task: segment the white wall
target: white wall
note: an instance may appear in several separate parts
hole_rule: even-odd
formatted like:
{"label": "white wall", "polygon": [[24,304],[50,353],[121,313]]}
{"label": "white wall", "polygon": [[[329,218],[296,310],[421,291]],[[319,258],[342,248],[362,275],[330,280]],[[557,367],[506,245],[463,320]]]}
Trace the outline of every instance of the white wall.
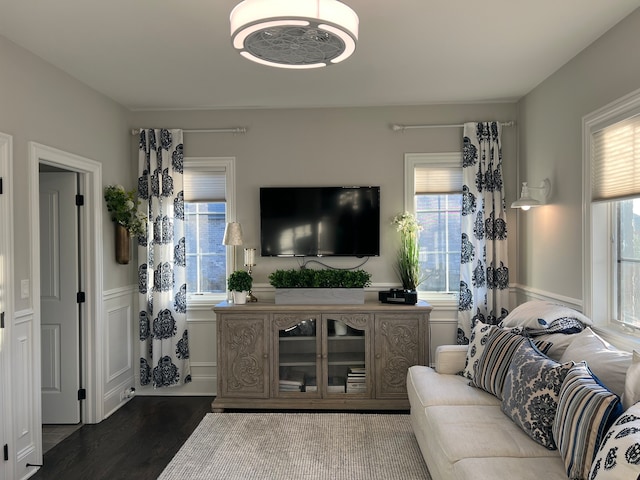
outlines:
{"label": "white wall", "polygon": [[549,205],[520,214],[520,225],[517,261],[519,265],[518,276],[512,280],[520,284],[526,293],[547,295],[574,302],[580,306],[582,301],[582,132],[582,117],[614,100],[640,88],[640,8],[626,18],[537,87],[519,102],[520,145],[519,149],[520,179],[534,185],[546,177],[551,178],[553,194]]}

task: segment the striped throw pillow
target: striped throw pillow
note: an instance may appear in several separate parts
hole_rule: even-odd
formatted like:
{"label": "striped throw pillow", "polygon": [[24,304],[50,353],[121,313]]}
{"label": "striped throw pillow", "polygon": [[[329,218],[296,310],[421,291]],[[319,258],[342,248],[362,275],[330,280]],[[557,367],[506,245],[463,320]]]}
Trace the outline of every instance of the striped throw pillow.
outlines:
{"label": "striped throw pillow", "polygon": [[606,389],[592,373],[585,362],[580,362],[570,369],[564,381],[560,392],[557,411],[553,425],[553,435],[567,470],[568,477],[572,479],[587,479],[597,450],[605,434],[613,422],[622,412],[622,406],[619,397]]}
{"label": "striped throw pillow", "polygon": [[484,350],[474,368],[474,373],[472,383],[473,385],[486,391],[501,399],[504,381],[506,374],[508,370],[514,353],[521,344],[530,341],[524,337],[505,330],[495,329],[487,338]]}

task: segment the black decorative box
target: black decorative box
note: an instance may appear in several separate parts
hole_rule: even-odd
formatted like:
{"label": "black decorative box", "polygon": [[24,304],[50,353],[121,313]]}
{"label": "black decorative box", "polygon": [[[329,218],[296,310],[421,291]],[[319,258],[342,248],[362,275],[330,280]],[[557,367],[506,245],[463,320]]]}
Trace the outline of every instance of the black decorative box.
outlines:
{"label": "black decorative box", "polygon": [[401,289],[391,289],[387,291],[379,291],[379,301],[383,303],[388,303],[410,305],[415,305],[418,300],[418,296],[415,290],[410,291]]}

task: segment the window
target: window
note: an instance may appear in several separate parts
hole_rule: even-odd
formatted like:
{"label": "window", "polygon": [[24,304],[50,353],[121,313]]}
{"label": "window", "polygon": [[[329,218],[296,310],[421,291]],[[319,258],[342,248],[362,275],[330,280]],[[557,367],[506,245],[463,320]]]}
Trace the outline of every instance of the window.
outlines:
{"label": "window", "polygon": [[583,181],[585,209],[585,283],[584,287],[585,311],[601,328],[609,329],[614,336],[616,332],[640,334],[640,92],[636,92],[585,117],[583,121],[584,155]]}
{"label": "window", "polygon": [[618,232],[616,246],[616,282],[618,286],[616,302],[617,314],[614,318],[624,325],[640,329],[640,197],[629,200],[624,200],[617,202],[617,224]]}
{"label": "window", "polygon": [[187,268],[187,289],[190,301],[196,295],[201,299],[211,298],[211,300],[225,298],[226,292],[227,265],[229,265],[227,247],[221,244],[228,219],[233,217],[233,207],[234,163],[232,158],[185,158],[184,167],[185,225]]}
{"label": "window", "polygon": [[419,241],[421,270],[426,277],[417,290],[424,292],[436,292],[441,294],[454,295],[459,291],[460,278],[462,183],[461,155],[457,153],[446,153],[442,154],[405,154],[406,197],[405,201],[407,210],[415,213],[422,228]]}

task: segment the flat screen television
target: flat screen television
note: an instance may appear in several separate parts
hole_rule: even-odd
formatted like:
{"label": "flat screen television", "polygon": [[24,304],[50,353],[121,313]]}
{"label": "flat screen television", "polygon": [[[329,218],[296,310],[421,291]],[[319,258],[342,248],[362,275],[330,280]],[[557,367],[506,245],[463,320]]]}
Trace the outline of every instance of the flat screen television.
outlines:
{"label": "flat screen television", "polygon": [[262,187],[260,191],[261,256],[353,256],[357,257],[380,256],[380,186],[361,186],[359,187]]}

